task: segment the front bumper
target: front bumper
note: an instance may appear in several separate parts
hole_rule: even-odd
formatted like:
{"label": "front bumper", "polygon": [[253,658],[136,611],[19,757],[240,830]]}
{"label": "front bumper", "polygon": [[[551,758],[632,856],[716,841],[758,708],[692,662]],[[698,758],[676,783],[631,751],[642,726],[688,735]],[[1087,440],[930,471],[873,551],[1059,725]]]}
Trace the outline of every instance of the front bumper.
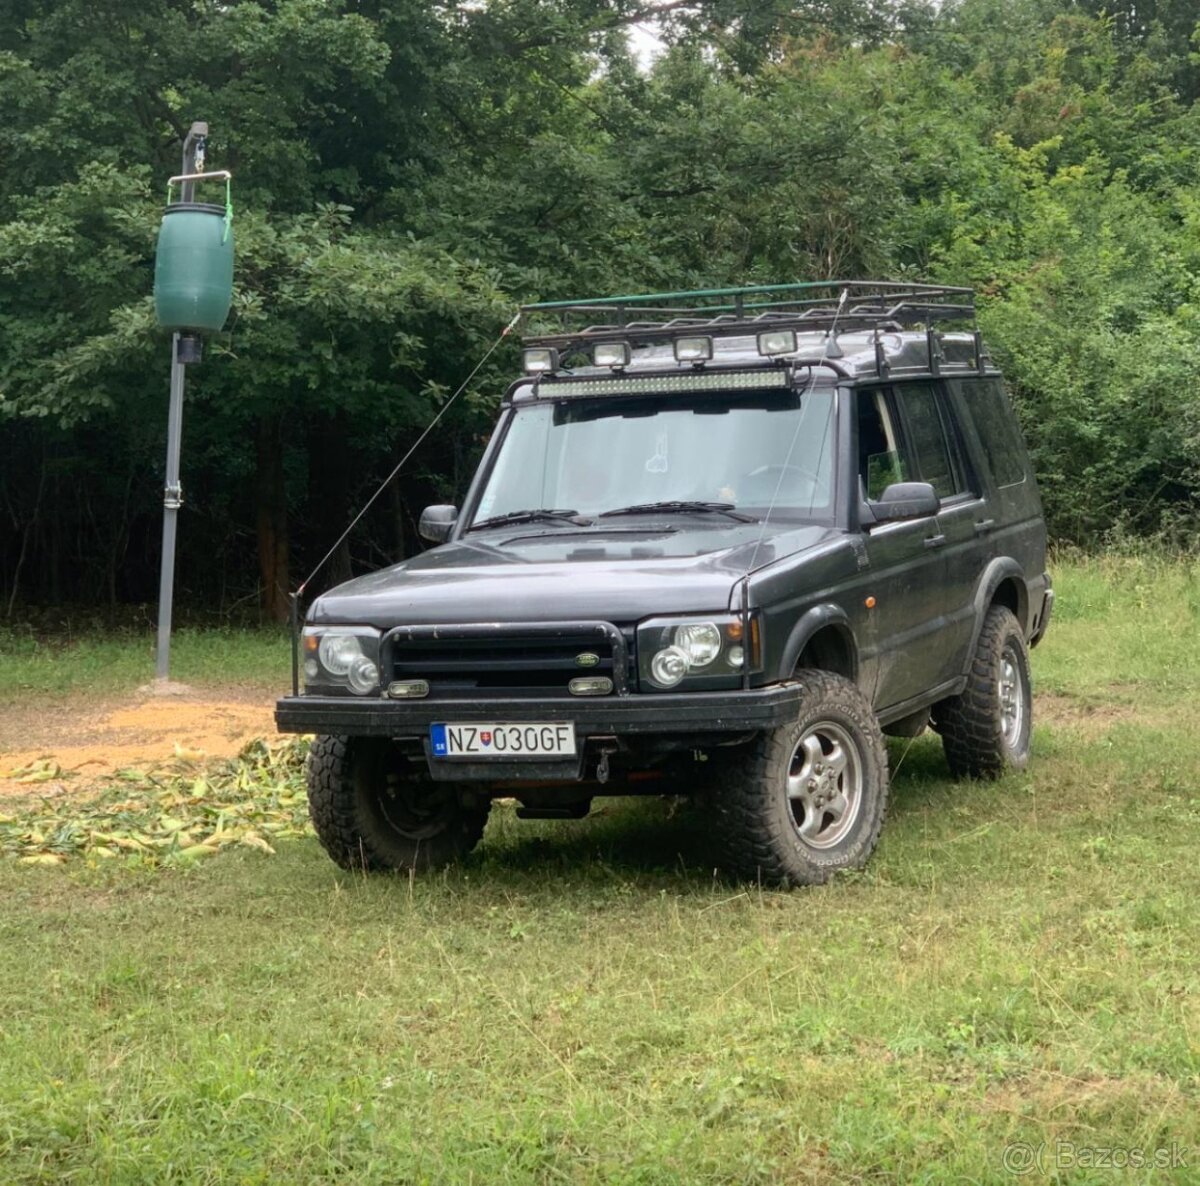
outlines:
{"label": "front bumper", "polygon": [[577,737],[702,733],[743,733],[776,727],[795,719],[801,686],[788,683],[757,689],[712,693],[614,695],[600,698],[543,699],[492,699],[472,701],[396,701],[379,698],[289,696],[276,701],[276,723],[280,732],[425,739],[431,723],[475,723],[574,722]]}

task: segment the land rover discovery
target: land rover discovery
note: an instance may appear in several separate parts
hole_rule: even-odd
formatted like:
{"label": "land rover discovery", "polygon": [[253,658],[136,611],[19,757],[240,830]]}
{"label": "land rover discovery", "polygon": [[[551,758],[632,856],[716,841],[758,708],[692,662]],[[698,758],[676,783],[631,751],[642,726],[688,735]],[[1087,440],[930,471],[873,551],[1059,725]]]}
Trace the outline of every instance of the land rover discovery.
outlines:
{"label": "land rover discovery", "polygon": [[910,737],[935,728],[954,776],[990,778],[1027,763],[1031,721],[1029,650],[1045,633],[1053,604],[1038,488],[1004,384],[974,327],[971,290],[885,282],[835,282],[529,305],[523,374],[506,391],[495,431],[461,506],[427,507],[419,530],[436,548],[325,592],[309,608],[297,659],[305,685],[277,703],[279,729],[314,734],[307,771],[312,823],[331,858],[348,869],[430,869],[463,856],[480,840],[493,798],[516,798],[523,816],[581,818],[597,794],[701,794],[731,871],[770,884],[812,884],[869,859],[884,819],[889,783],[884,733]]}

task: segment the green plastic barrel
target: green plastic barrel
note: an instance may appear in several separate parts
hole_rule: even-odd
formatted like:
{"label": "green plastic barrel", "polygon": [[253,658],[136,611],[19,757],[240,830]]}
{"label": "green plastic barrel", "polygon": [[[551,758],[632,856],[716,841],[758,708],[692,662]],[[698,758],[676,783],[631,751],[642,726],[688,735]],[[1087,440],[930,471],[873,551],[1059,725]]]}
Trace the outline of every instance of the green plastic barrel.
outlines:
{"label": "green plastic barrel", "polygon": [[206,203],[178,202],[167,206],[159,232],[155,268],[154,295],[157,320],[166,329],[182,331],[216,331],[222,328],[231,306],[234,252],[234,240],[229,207]]}

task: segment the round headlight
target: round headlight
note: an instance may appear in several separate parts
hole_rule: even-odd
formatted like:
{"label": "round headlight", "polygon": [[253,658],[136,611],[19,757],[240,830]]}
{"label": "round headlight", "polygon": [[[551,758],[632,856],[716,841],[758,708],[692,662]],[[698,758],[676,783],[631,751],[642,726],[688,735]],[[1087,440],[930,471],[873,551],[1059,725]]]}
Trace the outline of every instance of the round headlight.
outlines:
{"label": "round headlight", "polygon": [[674,638],[675,644],[687,654],[689,664],[693,669],[708,666],[720,654],[721,644],[721,635],[716,625],[712,623],[685,624],[676,628]]}
{"label": "round headlight", "polygon": [[319,645],[319,658],[322,666],[331,674],[339,677],[347,675],[354,661],[362,656],[361,647],[357,638],[351,635],[336,634],[323,636]]}
{"label": "round headlight", "polygon": [[350,688],[358,694],[365,694],[377,689],[379,685],[379,670],[377,664],[364,656],[360,655],[351,664],[347,674],[347,678]]}
{"label": "round headlight", "polygon": [[730,667],[739,668],[743,666],[745,659],[744,648],[740,645],[730,646],[726,656],[726,660]]}
{"label": "round headlight", "polygon": [[657,652],[651,662],[651,678],[656,685],[663,688],[671,688],[680,683],[687,674],[690,666],[688,653],[679,646],[671,646]]}

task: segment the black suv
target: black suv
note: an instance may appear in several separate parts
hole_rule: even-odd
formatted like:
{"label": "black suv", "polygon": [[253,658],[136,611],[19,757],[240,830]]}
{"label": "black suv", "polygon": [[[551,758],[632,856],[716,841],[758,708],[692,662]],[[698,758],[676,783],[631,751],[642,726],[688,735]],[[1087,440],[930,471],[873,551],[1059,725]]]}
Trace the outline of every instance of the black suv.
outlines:
{"label": "black suv", "polygon": [[1039,493],[1004,385],[974,328],[971,290],[897,283],[836,282],[543,304],[526,307],[525,375],[513,383],[463,507],[430,506],[421,517],[422,536],[441,545],[399,565],[344,583],[313,602],[297,648],[305,689],[277,702],[279,729],[316,734],[307,768],[312,821],[328,853],[342,867],[430,869],[461,856],[479,842],[493,797],[515,797],[522,817],[583,817],[596,794],[703,793],[732,871],[773,884],[817,883],[868,860],[884,818],[889,783],[883,733],[911,737],[933,726],[955,776],[990,777],[1027,762],[1031,714],[1028,650],[1045,632],[1053,603]]}

